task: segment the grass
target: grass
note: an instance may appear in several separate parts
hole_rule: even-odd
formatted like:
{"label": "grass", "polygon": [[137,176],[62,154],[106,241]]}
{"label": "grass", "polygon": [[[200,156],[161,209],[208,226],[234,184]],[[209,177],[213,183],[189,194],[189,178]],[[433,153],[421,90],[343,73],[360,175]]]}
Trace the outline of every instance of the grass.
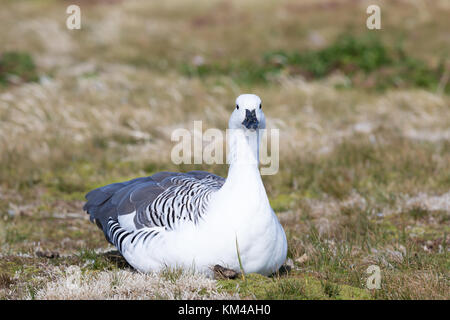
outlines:
{"label": "grass", "polygon": [[[315,79],[327,76],[337,71],[349,77],[351,85],[364,88],[383,90],[394,87],[419,87],[432,90],[436,90],[445,72],[445,60],[441,61],[437,67],[431,68],[422,60],[412,57],[400,46],[393,52],[376,36],[372,32],[366,35],[357,37],[350,34],[342,34],[335,41],[325,48],[314,51],[300,52],[291,52],[279,51],[265,54],[264,61],[280,72],[284,70],[289,74],[293,75],[300,74],[309,79]],[[449,92],[450,87],[446,84],[443,88],[444,91]]]}
{"label": "grass", "polygon": [[[370,32],[365,28],[365,7],[342,0],[331,5],[329,1],[190,1],[172,0],[161,3],[134,1],[82,4],[82,30],[69,32],[64,25],[65,4],[59,1],[5,2],[0,18],[0,121],[0,299],[104,298],[161,299],[257,298],[262,299],[449,299],[450,169],[448,60],[448,6],[438,0],[418,10],[414,5],[402,2],[381,3],[383,30]],[[192,128],[194,120],[203,120],[203,127],[224,129],[236,95],[249,91],[261,95],[269,127],[280,129],[280,170],[276,175],[263,177],[269,199],[287,234],[291,272],[266,278],[252,273],[234,280],[211,280],[170,269],[147,277],[133,271],[105,240],[103,234],[81,209],[86,192],[99,186],[161,171],[207,170],[226,177],[227,165],[174,165],[169,161],[173,128]],[[379,265],[382,276],[380,290],[367,290],[368,266]],[[70,291],[67,283],[74,283],[76,291]]]}
{"label": "grass", "polygon": [[[287,52],[283,50],[264,53],[259,60],[239,61],[231,61],[227,64],[206,64],[194,65],[185,63],[180,68],[182,72],[188,76],[195,77],[218,76],[219,75],[231,77],[238,83],[248,84],[267,83],[276,78],[281,74],[286,74],[292,76],[302,76],[308,79],[318,79],[328,76],[333,73],[337,72],[349,78],[349,83],[345,87],[350,85],[366,89],[385,90],[394,87],[418,87],[433,90],[437,90],[446,72],[445,58],[435,67],[430,67],[422,60],[412,57],[401,47],[396,48],[393,53],[378,37],[369,32],[367,35],[356,37],[351,34],[340,34],[335,41],[325,48],[312,51],[299,51]],[[450,92],[450,85],[446,81],[441,88],[444,92]],[[344,84],[337,84],[341,88]]]}
{"label": "grass", "polygon": [[274,300],[297,300],[320,299],[370,299],[371,297],[368,291],[348,286],[334,284],[326,282],[322,282],[312,277],[299,275],[294,273],[289,276],[289,278],[283,277],[270,278],[255,274],[248,274],[245,280],[240,279],[236,280],[219,280],[218,283],[222,290],[228,292],[239,293],[241,298],[265,299]]}
{"label": "grass", "polygon": [[12,83],[36,81],[38,80],[38,74],[37,76],[36,66],[33,59],[29,53],[23,52],[8,51],[3,53],[0,57],[0,84],[4,86]]}

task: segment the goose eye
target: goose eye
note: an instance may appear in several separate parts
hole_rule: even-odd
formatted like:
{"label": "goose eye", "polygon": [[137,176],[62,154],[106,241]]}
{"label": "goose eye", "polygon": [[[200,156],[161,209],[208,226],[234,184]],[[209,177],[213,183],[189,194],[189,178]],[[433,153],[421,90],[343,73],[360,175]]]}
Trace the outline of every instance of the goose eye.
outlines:
{"label": "goose eye", "polygon": [[240,106],[236,105],[236,109],[239,109],[239,107]]}
{"label": "goose eye", "polygon": [[262,108],[262,104],[260,104],[259,107],[260,110]]}

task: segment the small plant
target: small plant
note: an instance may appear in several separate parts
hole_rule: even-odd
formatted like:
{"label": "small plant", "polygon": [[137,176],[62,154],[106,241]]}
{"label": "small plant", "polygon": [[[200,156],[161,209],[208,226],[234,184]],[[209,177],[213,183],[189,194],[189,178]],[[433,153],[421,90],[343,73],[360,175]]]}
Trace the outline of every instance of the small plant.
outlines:
{"label": "small plant", "polygon": [[340,293],[340,291],[339,286],[328,281],[321,281],[322,288],[325,294],[330,298],[336,298]]}
{"label": "small plant", "polygon": [[164,266],[166,267],[160,272],[161,277],[166,280],[172,282],[170,283],[174,283],[182,276],[183,272],[183,269],[181,268],[172,268],[168,266]]}
{"label": "small plant", "polygon": [[279,299],[283,300],[296,299],[307,299],[305,287],[303,283],[299,281],[290,279],[281,279],[275,283],[275,285],[266,289],[266,294],[265,299],[274,300]]}
{"label": "small plant", "polygon": [[0,55],[0,85],[7,85],[15,81],[22,82],[29,82],[38,80],[38,76],[36,71],[36,67],[31,55],[25,52],[18,52],[13,51],[9,52],[6,52]]}
{"label": "small plant", "polygon": [[36,299],[36,296],[37,288],[33,287],[32,285],[28,284],[27,287],[29,298],[29,299],[34,300]]}
{"label": "small plant", "polygon": [[428,215],[428,211],[427,210],[422,208],[418,206],[415,206],[409,210],[409,213],[414,219],[415,220],[421,219],[427,216]]}

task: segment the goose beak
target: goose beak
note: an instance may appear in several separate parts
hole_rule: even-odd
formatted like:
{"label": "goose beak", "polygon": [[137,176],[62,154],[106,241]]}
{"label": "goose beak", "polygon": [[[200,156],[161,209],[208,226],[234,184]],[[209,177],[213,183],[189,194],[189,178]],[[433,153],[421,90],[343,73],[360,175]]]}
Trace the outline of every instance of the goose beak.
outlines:
{"label": "goose beak", "polygon": [[259,124],[259,122],[256,117],[256,113],[254,109],[250,112],[247,108],[246,110],[246,115],[244,120],[242,123],[247,129],[251,129],[255,130],[258,128]]}

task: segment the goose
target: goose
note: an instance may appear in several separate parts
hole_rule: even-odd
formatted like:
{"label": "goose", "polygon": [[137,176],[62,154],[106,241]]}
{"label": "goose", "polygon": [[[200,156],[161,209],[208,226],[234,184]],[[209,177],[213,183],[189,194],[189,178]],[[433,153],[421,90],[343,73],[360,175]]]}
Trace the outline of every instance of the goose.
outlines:
{"label": "goose", "polygon": [[266,128],[266,122],[260,98],[253,94],[243,94],[237,97],[235,107],[228,122],[229,164],[228,175],[226,179],[211,173],[200,171],[191,171],[186,173],[168,172],[159,172],[148,177],[137,178],[129,181],[110,184],[93,190],[86,194],[86,202],[83,208],[90,215],[90,219],[103,231],[107,241],[113,244],[131,266],[141,272],[157,272],[167,267],[192,269],[207,275],[213,275],[213,265],[240,272],[269,275],[278,271],[285,261],[287,253],[287,242],[284,230],[270,205],[259,171],[259,147],[262,130]]}

